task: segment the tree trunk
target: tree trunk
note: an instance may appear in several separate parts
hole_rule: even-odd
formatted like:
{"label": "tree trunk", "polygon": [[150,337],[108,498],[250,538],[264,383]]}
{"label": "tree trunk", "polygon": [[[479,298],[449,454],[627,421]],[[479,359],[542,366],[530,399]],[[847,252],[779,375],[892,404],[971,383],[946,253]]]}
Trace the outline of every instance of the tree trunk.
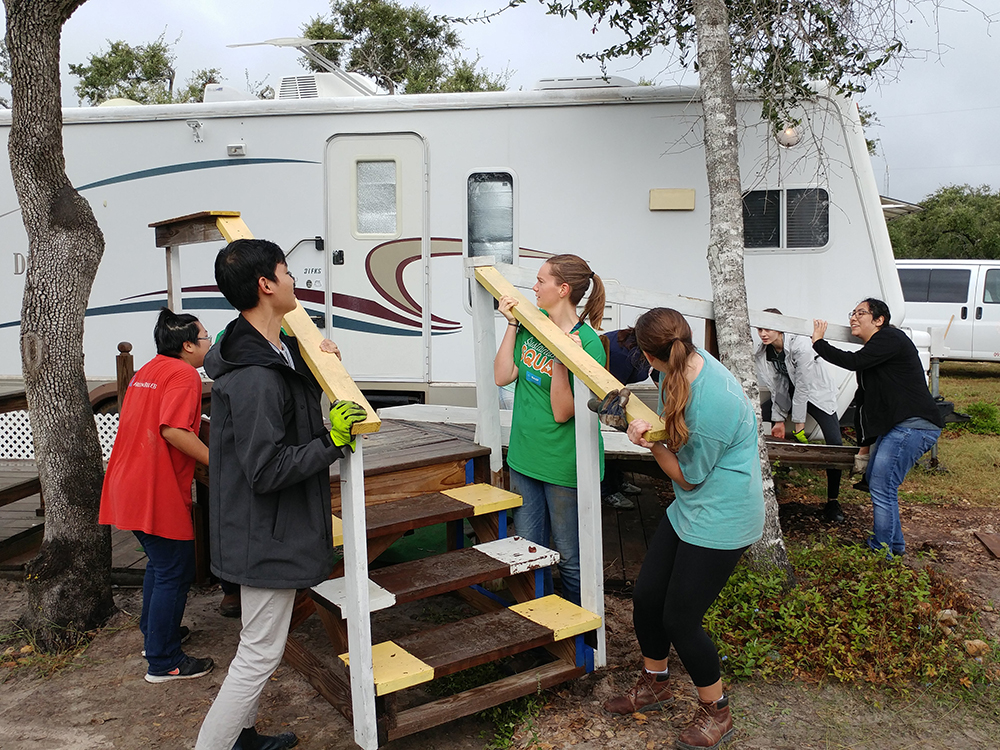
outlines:
{"label": "tree trunk", "polygon": [[[708,256],[720,358],[741,384],[756,411],[760,426],[759,389],[754,368],[744,272],[741,176],[738,157],[737,120],[732,74],[728,11],[724,0],[694,0],[700,85],[702,90],[705,127],[705,148],[711,212]],[[778,516],[778,510],[763,432],[759,426],[759,445],[765,504],[765,524],[763,538],[750,549],[749,556],[755,567],[763,569],[779,568],[792,578]]]}
{"label": "tree trunk", "polygon": [[46,501],[45,533],[40,553],[27,565],[28,612],[21,622],[46,649],[74,642],[80,633],[102,626],[115,610],[110,583],[110,532],[97,523],[103,473],[99,442],[86,387],[82,342],[85,309],[104,247],[104,239],[90,207],[69,182],[64,167],[59,69],[60,40],[63,23],[85,0],[5,0],[7,28],[6,42],[11,61],[12,119],[9,141],[11,171],[30,245],[21,318],[22,366],[40,482]]}

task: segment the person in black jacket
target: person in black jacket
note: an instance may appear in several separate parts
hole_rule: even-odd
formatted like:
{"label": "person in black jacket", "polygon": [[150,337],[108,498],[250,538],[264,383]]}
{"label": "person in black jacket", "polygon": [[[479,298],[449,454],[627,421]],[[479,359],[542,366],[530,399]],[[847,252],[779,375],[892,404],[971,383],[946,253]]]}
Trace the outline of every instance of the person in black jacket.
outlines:
{"label": "person in black jacket", "polygon": [[891,312],[882,300],[868,298],[859,303],[849,316],[852,333],[866,343],[859,351],[849,352],[834,347],[824,340],[827,321],[814,320],[813,349],[822,357],[833,364],[857,372],[858,391],[856,401],[859,412],[859,445],[872,447],[866,474],[873,505],[873,532],[868,544],[873,549],[886,551],[889,557],[903,553],[905,549],[898,508],[898,488],[913,465],[937,440],[944,422],[928,389],[924,372],[915,345],[901,330],[889,326]]}
{"label": "person in black jacket", "polygon": [[[326,580],[334,567],[329,465],[355,446],[350,427],[367,416],[364,408],[349,401],[336,401],[330,414],[332,430],[325,427],[320,406],[321,389],[302,358],[296,340],[281,333],[281,318],[296,307],[293,282],[280,247],[266,240],[246,239],[233,241],[218,254],[215,266],[216,282],[228,301],[241,312],[205,357],[205,372],[213,378],[210,444],[210,521],[212,573],[241,587],[242,623],[239,646],[219,693],[201,727],[196,750],[278,750],[294,746],[298,740],[292,731],[272,737],[258,735],[254,727],[260,693],[283,656],[296,591]],[[325,341],[322,350],[340,356],[333,342]]]}

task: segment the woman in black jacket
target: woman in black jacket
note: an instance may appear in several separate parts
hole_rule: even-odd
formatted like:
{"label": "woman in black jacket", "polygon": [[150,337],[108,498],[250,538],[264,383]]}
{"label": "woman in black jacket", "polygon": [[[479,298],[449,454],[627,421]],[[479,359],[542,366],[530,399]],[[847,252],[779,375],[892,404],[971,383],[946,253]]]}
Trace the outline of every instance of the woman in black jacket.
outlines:
{"label": "woman in black jacket", "polygon": [[873,532],[868,544],[874,550],[886,550],[889,556],[904,553],[905,545],[900,523],[898,505],[898,488],[913,465],[937,440],[944,423],[927,386],[925,375],[915,345],[901,330],[889,326],[890,312],[886,304],[878,299],[868,298],[859,303],[849,316],[852,334],[866,343],[856,352],[843,351],[823,340],[827,327],[827,321],[814,320],[813,349],[822,357],[833,364],[858,373],[859,445],[873,445],[866,474],[873,505]]}

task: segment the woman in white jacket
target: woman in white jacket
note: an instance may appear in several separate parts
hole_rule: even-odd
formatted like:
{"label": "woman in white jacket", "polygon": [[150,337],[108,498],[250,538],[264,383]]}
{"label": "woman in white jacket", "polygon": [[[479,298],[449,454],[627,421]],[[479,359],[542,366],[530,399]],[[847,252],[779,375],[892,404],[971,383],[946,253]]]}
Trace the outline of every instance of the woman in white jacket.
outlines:
{"label": "woman in white jacket", "polygon": [[[780,439],[785,439],[785,420],[790,416],[795,428],[794,437],[801,442],[807,442],[804,430],[807,415],[812,416],[822,430],[825,442],[831,445],[842,445],[842,437],[836,407],[836,390],[823,362],[814,351],[809,337],[767,329],[757,328],[761,343],[755,353],[755,366],[760,387],[770,390],[771,398],[762,404],[762,422],[772,422],[771,436]],[[835,469],[827,469],[827,503],[824,509],[824,516],[828,521],[841,522],[845,519],[838,499],[842,471]],[[779,310],[772,308],[765,311],[780,314]]]}

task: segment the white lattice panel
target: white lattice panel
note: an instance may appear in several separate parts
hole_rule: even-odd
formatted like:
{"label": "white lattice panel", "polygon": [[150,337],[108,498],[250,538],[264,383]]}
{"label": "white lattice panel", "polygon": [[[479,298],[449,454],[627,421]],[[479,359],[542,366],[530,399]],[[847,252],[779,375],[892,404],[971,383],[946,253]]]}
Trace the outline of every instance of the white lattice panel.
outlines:
{"label": "white lattice panel", "polygon": [[[34,460],[34,455],[31,427],[27,410],[0,414],[0,460]],[[107,460],[110,456],[118,428],[118,414],[100,414],[95,416],[103,459]]]}

